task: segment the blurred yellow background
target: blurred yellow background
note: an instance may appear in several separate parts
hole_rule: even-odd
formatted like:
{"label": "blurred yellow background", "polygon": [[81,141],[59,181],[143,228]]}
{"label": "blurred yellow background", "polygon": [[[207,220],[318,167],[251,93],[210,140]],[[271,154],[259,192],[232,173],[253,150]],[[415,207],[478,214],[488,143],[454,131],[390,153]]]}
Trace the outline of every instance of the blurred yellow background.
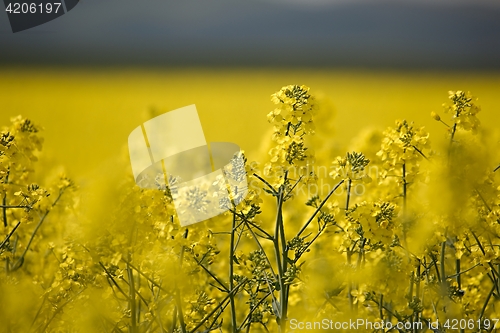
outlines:
{"label": "blurred yellow background", "polygon": [[397,72],[313,69],[205,69],[201,68],[173,69],[36,68],[2,68],[0,72],[0,124],[7,125],[11,116],[22,114],[45,128],[44,157],[65,166],[69,176],[76,178],[83,177],[124,152],[129,134],[134,128],[151,116],[150,110],[164,112],[195,103],[208,141],[230,141],[238,144],[247,151],[250,159],[257,159],[257,152],[270,128],[265,115],[274,108],[269,98],[271,94],[288,84],[304,84],[311,87],[311,93],[325,96],[335,107],[335,114],[330,117],[336,132],[321,139],[334,141],[344,146],[364,128],[372,126],[383,129],[394,124],[395,119],[405,118],[426,126],[431,133],[444,133],[442,126],[430,117],[431,110],[442,114],[441,104],[448,101],[448,90],[468,90],[478,97],[483,110],[479,117],[487,127],[493,127],[498,119],[500,100],[500,77],[499,73],[415,72]]}

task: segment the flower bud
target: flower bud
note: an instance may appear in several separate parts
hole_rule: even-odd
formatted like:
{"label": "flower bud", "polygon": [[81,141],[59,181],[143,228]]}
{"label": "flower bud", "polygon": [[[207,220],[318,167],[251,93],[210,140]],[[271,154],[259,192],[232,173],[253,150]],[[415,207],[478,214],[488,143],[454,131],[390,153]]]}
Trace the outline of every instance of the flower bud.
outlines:
{"label": "flower bud", "polygon": [[441,119],[439,115],[435,112],[433,112],[435,111],[431,112],[431,117],[437,121],[440,121]]}

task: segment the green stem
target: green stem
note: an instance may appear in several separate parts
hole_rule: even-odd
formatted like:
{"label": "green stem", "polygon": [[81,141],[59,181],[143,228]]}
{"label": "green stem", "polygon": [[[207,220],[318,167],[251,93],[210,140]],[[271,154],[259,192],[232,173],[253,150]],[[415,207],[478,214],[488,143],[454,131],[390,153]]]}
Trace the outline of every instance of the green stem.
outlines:
{"label": "green stem", "polygon": [[345,213],[347,216],[347,212],[349,208],[350,199],[351,189],[352,180],[349,177],[347,185],[347,194],[345,208]]}
{"label": "green stem", "polygon": [[2,203],[3,203],[2,207],[3,211],[3,221],[4,227],[7,227],[8,223],[7,222],[7,208],[14,208],[7,205],[7,193],[5,192],[4,194]]}
{"label": "green stem", "polygon": [[458,272],[455,274],[449,276],[446,278],[450,278],[457,277],[459,275],[463,274],[471,270],[480,265],[482,264],[480,263],[478,263],[474,265],[467,269],[460,272]]}
{"label": "green stem", "polygon": [[419,149],[415,146],[414,145],[412,146],[424,159],[428,160],[427,156]]}
{"label": "green stem", "polygon": [[309,248],[317,239],[323,232],[326,228],[326,224],[322,226],[318,232],[314,237],[300,252],[296,254],[294,259],[292,261],[294,264],[306,253]]}
{"label": "green stem", "polygon": [[446,240],[442,242],[441,247],[441,252],[440,267],[442,279],[442,292],[445,293],[447,292],[446,288],[447,282],[446,282],[445,263],[445,254]]}
{"label": "green stem", "polygon": [[[4,227],[6,227],[8,226],[7,219],[7,190],[5,190],[2,203],[3,203],[3,219]],[[10,172],[10,166],[7,171],[7,172],[4,184],[8,184],[8,179]]]}
{"label": "green stem", "polygon": [[222,309],[226,306],[225,304],[228,300],[231,294],[235,294],[241,286],[247,283],[249,281],[246,279],[242,280],[237,286],[235,286],[234,290],[227,295],[219,304],[216,308],[215,308],[200,321],[197,326],[193,328],[189,333],[193,333],[197,332],[200,327],[204,325],[207,320],[218,311]]}
{"label": "green stem", "polygon": [[140,275],[142,276],[154,286],[158,287],[161,290],[167,293],[168,294],[172,293],[166,289],[159,284],[154,281],[154,280],[147,276],[141,271],[128,261],[124,259],[122,259],[123,261],[133,269]]}
{"label": "green stem", "polygon": [[[99,264],[103,269],[106,274],[113,284],[118,290],[121,294],[127,298],[128,298],[128,296],[118,284],[111,273],[107,270],[103,263],[99,261]],[[113,291],[114,293],[114,290]]]}
{"label": "green stem", "polygon": [[231,317],[232,333],[238,333],[238,328],[236,320],[236,310],[233,290],[234,288],[234,281],[233,277],[234,273],[234,243],[235,237],[236,219],[236,215],[237,214],[233,213],[232,225],[230,237],[230,251],[229,256],[230,254],[229,263],[229,284],[231,313]]}
{"label": "green stem", "polygon": [[[175,297],[177,313],[180,325],[181,332],[183,333],[187,333],[186,326],[184,321],[184,317],[182,307],[182,302],[181,293],[179,288],[176,283],[175,289],[176,289],[175,293]],[[179,271],[181,271],[182,267],[183,260],[185,248],[182,246],[180,255],[179,260]]]}
{"label": "green stem", "polygon": [[[270,291],[264,296],[253,306],[249,312],[246,317],[241,324],[239,328],[240,331],[250,319],[253,313],[270,295],[271,297],[272,292]],[[250,322],[247,327],[250,327],[250,323],[251,324]]]}
{"label": "green stem", "polygon": [[29,249],[34,238],[37,232],[54,206],[55,206],[60,199],[62,195],[64,192],[64,190],[60,190],[58,197],[56,198],[54,202],[51,206],[45,213],[40,220],[32,233],[32,234],[23,253],[17,261],[12,268],[12,270],[15,270],[21,267],[24,262],[24,258]]}
{"label": "green stem", "polygon": [[407,201],[407,191],[406,172],[406,163],[403,163],[402,170],[403,191],[403,213],[407,212],[406,211]]}
{"label": "green stem", "polygon": [[456,118],[458,118],[460,111],[457,109],[455,117],[455,119],[451,132],[449,147],[448,152],[448,162],[450,162],[451,155],[452,151],[452,146],[454,138],[456,132],[457,126]]}
{"label": "green stem", "polygon": [[[286,262],[282,262],[284,248],[280,249],[280,237],[282,225],[282,206],[283,190],[283,186],[281,186],[278,193],[277,214],[276,218],[275,231],[273,240],[278,270],[278,282],[280,286],[279,296],[280,304],[279,303],[280,311],[278,321],[280,329],[280,332],[284,333],[286,328],[284,324],[285,320],[285,312],[286,308],[284,303],[286,302],[285,298],[286,292],[285,294],[284,273],[287,271],[284,269],[286,266]],[[282,247],[283,245],[282,241],[281,243]]]}
{"label": "green stem", "polygon": [[379,315],[381,320],[383,321],[383,294],[380,294],[379,307]]}
{"label": "green stem", "polygon": [[178,317],[180,324],[181,332],[183,333],[187,333],[186,326],[184,320],[182,308],[182,302],[180,294],[180,291],[177,287],[177,290],[175,294],[176,306]]}
{"label": "green stem", "polygon": [[256,241],[257,245],[263,254],[269,266],[274,279],[277,280],[277,277],[275,273],[270,260],[262,245],[258,239],[257,236],[252,229],[247,221],[244,221],[247,228],[251,234],[254,240]]}
{"label": "green stem", "polygon": [[[220,285],[225,292],[229,292],[230,290],[221,280],[206,267],[204,266],[202,262],[195,258],[197,257],[193,256],[193,260],[206,272]],[[230,268],[230,278],[232,275],[231,269]]]}
{"label": "green stem", "polygon": [[[350,278],[349,277],[348,286],[348,298],[351,312],[352,311],[354,310],[354,302],[352,294],[353,288],[352,282]],[[345,207],[345,214],[346,216],[349,208],[350,198],[350,196],[352,181],[349,177],[347,184],[347,193]],[[351,267],[351,257],[353,253],[354,249],[354,247],[352,252],[348,247],[347,252],[347,254],[346,252],[348,266]]]}
{"label": "green stem", "polygon": [[[352,286],[352,282],[350,278],[349,277],[348,286],[348,297],[350,309],[352,312],[354,308],[354,305],[352,293],[353,289]],[[352,253],[348,247],[347,251],[346,256],[347,254],[347,261],[349,268],[351,265],[351,257]]]}
{"label": "green stem", "polygon": [[[282,211],[282,209],[284,198],[284,190],[281,190],[278,201],[279,211],[278,221],[280,237],[281,241],[281,249],[282,257],[283,273],[286,274],[288,267],[288,251],[286,241]],[[284,283],[283,287],[281,304],[282,308],[281,315],[282,313],[282,324],[283,328],[282,332],[285,332],[285,328],[287,317],[288,303],[289,285]],[[286,174],[285,177],[286,180]]]}
{"label": "green stem", "polygon": [[484,315],[486,309],[490,299],[493,294],[493,293],[497,286],[493,285],[489,293],[488,294],[486,299],[479,316],[479,319],[482,319]]}
{"label": "green stem", "polygon": [[[420,284],[421,268],[421,264],[418,260],[418,264],[415,277],[415,289],[416,299],[420,301]],[[416,323],[420,321],[419,311],[418,310],[414,310],[414,323]],[[418,333],[418,327],[416,324],[414,327],[414,333]]]}
{"label": "green stem", "polygon": [[20,220],[13,229],[7,236],[4,241],[0,244],[0,250],[6,245],[9,240],[21,223]]}
{"label": "green stem", "polygon": [[[129,302],[129,308],[131,312],[131,332],[133,333],[137,333],[137,309],[135,299],[135,283],[133,274],[132,270],[128,264],[127,267],[127,272],[129,283],[129,296],[128,294]],[[130,253],[129,255],[129,262],[130,260]]]}
{"label": "green stem", "polygon": [[264,179],[257,174],[255,172],[253,175],[263,182],[270,190],[275,197],[278,194],[274,188]]}
{"label": "green stem", "polygon": [[331,196],[344,182],[344,180],[341,180],[329,193],[325,198],[320,204],[315,211],[304,225],[300,230],[296,236],[296,238],[300,237],[301,235],[312,221],[314,220],[315,216],[319,213],[321,209]]}

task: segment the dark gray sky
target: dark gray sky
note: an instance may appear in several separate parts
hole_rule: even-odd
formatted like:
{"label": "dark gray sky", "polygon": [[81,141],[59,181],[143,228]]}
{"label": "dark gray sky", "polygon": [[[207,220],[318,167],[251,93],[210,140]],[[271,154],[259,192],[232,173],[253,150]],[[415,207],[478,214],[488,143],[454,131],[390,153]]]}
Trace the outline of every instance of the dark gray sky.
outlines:
{"label": "dark gray sky", "polygon": [[10,30],[6,12],[0,13],[0,67],[16,64],[107,65],[160,66],[224,65],[239,66],[325,66],[338,67],[464,69],[500,69],[500,1],[478,0],[465,1],[439,0],[374,1],[364,0],[249,0],[245,1],[227,0],[82,0],[73,10],[59,18],[38,27],[14,34]]}

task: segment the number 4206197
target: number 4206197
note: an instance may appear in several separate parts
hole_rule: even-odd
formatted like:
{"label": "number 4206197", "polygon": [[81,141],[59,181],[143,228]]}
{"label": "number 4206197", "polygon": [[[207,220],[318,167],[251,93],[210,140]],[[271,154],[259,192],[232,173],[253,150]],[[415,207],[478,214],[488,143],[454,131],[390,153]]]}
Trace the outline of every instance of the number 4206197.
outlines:
{"label": "number 4206197", "polygon": [[45,13],[49,14],[53,12],[56,13],[60,10],[61,4],[60,2],[58,3],[47,3],[43,4],[29,3],[9,3],[7,7],[6,6],[6,11],[11,14],[27,14],[29,13],[34,14],[38,13],[40,14]]}
{"label": "number 4206197", "polygon": [[460,330],[469,329],[474,329],[485,330],[496,329],[496,325],[499,321],[499,319],[480,319],[476,320],[472,319],[449,319],[444,322],[443,327],[447,329],[455,330],[462,329]]}

